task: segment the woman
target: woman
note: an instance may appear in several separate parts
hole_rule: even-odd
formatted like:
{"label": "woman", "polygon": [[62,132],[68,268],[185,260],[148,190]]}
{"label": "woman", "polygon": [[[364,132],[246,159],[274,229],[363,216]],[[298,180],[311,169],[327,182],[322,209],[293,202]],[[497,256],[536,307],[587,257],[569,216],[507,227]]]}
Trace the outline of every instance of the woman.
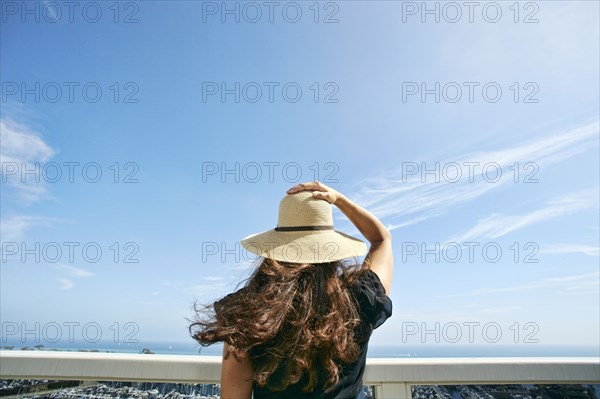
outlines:
{"label": "woman", "polygon": [[[290,188],[280,204],[277,228],[243,238],[241,242],[246,249],[260,256],[258,265],[244,287],[209,306],[201,312],[189,329],[194,339],[204,346],[224,341],[220,396],[224,399],[303,398],[357,398],[361,390],[368,342],[373,330],[381,325],[392,313],[392,304],[389,296],[393,270],[392,239],[390,233],[376,217],[335,190],[319,182],[306,182]],[[345,259],[362,257],[368,249],[364,242],[333,229],[332,205],[337,206],[371,244],[362,265],[345,263]]]}

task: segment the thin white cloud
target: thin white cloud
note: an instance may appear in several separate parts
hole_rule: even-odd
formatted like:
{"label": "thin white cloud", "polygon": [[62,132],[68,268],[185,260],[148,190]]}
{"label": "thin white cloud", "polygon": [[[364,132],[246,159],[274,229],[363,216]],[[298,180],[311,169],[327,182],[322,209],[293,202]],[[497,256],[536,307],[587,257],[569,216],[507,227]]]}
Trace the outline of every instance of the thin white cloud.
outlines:
{"label": "thin white cloud", "polygon": [[600,283],[600,279],[591,279],[586,281],[582,281],[564,288],[561,291],[561,293],[566,294],[582,294],[595,293],[599,291]]}
{"label": "thin white cloud", "polygon": [[556,277],[550,277],[537,281],[532,282],[528,284],[511,286],[509,287],[491,287],[477,288],[464,293],[444,295],[437,296],[438,298],[459,297],[501,293],[557,287],[561,289],[565,292],[573,291],[583,286],[598,286],[598,281],[600,278],[600,272],[594,272],[590,273]]}
{"label": "thin white cloud", "polygon": [[598,197],[598,188],[588,188],[577,192],[564,195],[554,200],[548,201],[545,207],[524,214],[516,215],[493,214],[478,221],[477,224],[465,232],[456,236],[450,238],[447,242],[454,242],[459,243],[491,238],[492,239],[498,238],[508,233],[535,223],[539,223],[577,211],[593,207],[600,205]]}
{"label": "thin white cloud", "polygon": [[420,222],[442,214],[441,212],[428,212],[419,217],[413,218],[405,222],[396,224],[389,224],[385,227],[391,231],[396,229],[405,227],[411,225],[416,224]]}
{"label": "thin white cloud", "polygon": [[230,280],[223,277],[223,278],[216,276],[209,276],[205,277],[200,277],[208,282],[204,283],[190,285],[186,285],[186,282],[177,282],[169,280],[163,280],[161,284],[168,287],[174,291],[181,292],[185,292],[196,299],[199,298],[203,301],[212,298],[222,297],[231,292],[233,292],[235,285],[240,281],[236,280]]}
{"label": "thin white cloud", "polygon": [[41,226],[50,227],[55,223],[63,220],[52,218],[32,216],[16,215],[10,216],[0,219],[0,233],[2,242],[12,242],[22,240],[30,229],[35,226]]}
{"label": "thin white cloud", "polygon": [[[89,271],[82,268],[77,267],[70,265],[58,264],[55,266],[61,270],[65,271],[72,277],[77,278],[86,277],[90,277],[95,275],[95,273]],[[75,283],[72,278],[62,277],[57,277],[57,281],[59,281],[60,285],[59,289],[64,290],[68,290],[74,287]]]}
{"label": "thin white cloud", "polygon": [[[49,160],[56,152],[42,139],[40,134],[26,126],[9,119],[0,119],[0,161],[2,165],[2,183],[14,188],[22,200],[28,203],[36,202],[46,197],[48,193],[42,174],[40,164]],[[28,171],[37,169],[36,175],[29,174],[24,176],[20,173],[25,167]]]}
{"label": "thin white cloud", "polygon": [[483,315],[495,314],[510,313],[519,310],[523,309],[523,307],[521,306],[504,306],[502,307],[491,307],[480,309],[479,312]]}
{"label": "thin white cloud", "polygon": [[[443,160],[404,161],[400,167],[386,172],[384,177],[368,179],[360,183],[360,190],[352,196],[358,203],[367,208],[379,217],[388,219],[388,224],[392,230],[414,224],[445,214],[453,207],[476,199],[513,181],[515,177],[513,169],[516,162],[524,169],[524,162],[533,162],[518,179],[535,179],[535,167],[540,169],[559,162],[598,146],[599,121],[589,123],[544,137],[538,138],[497,150],[469,152]],[[437,164],[439,169],[436,177],[422,174],[425,169],[433,169]],[[496,167],[500,168],[502,174],[500,179],[494,183]],[[455,162],[459,167],[460,174],[454,183],[454,173],[457,169],[452,167]],[[413,175],[410,171],[410,167],[417,167],[417,174]],[[336,214],[342,224],[347,223],[346,219]],[[542,213],[531,217],[546,217]],[[565,198],[565,202],[577,200]]]}
{"label": "thin white cloud", "polygon": [[74,282],[72,280],[65,278],[60,277],[56,279],[59,281],[60,285],[59,289],[63,290],[67,290],[72,288],[74,286]]}
{"label": "thin white cloud", "polygon": [[67,270],[72,276],[77,277],[88,277],[95,276],[96,274],[85,269],[69,265],[59,264],[58,267],[62,269]]}
{"label": "thin white cloud", "polygon": [[243,258],[240,262],[234,265],[229,265],[228,264],[227,269],[234,271],[244,271],[242,272],[253,270],[256,265],[255,261],[251,261],[244,259]]}
{"label": "thin white cloud", "polygon": [[578,253],[596,257],[600,256],[600,251],[598,246],[587,245],[579,244],[566,244],[557,244],[545,246],[540,249],[539,254],[563,254]]}
{"label": "thin white cloud", "polygon": [[456,322],[465,321],[475,321],[487,319],[491,315],[509,314],[513,315],[518,311],[524,308],[519,305],[493,307],[495,306],[484,306],[479,304],[476,306],[464,306],[458,309],[452,310],[446,310],[438,312],[432,312],[422,309],[402,309],[397,320],[417,322],[425,321],[430,322],[445,322],[452,321]]}
{"label": "thin white cloud", "polygon": [[55,151],[43,141],[38,133],[31,130],[26,126],[10,120],[0,119],[1,135],[2,141],[1,152],[2,162],[23,162],[46,161],[55,154]]}
{"label": "thin white cloud", "polygon": [[225,283],[216,283],[212,284],[198,284],[187,287],[183,290],[195,296],[200,298],[215,297],[221,297],[229,293]]}
{"label": "thin white cloud", "polygon": [[[515,24],[504,14],[500,23],[487,23],[479,19],[475,24],[455,24],[452,34],[442,38],[436,52],[439,64],[444,66],[450,75],[463,74],[476,77],[482,75],[513,79],[514,76],[529,75],[526,71],[534,71],[535,80],[554,79],[554,71],[561,71],[561,80],[566,84],[576,77],[584,80],[591,72],[597,75],[598,59],[598,39],[600,35],[598,21],[598,2],[548,1],[534,4],[541,4],[537,9],[522,10],[519,16],[521,23],[526,18],[537,19],[538,23],[522,23]],[[505,25],[510,22],[510,27]]]}

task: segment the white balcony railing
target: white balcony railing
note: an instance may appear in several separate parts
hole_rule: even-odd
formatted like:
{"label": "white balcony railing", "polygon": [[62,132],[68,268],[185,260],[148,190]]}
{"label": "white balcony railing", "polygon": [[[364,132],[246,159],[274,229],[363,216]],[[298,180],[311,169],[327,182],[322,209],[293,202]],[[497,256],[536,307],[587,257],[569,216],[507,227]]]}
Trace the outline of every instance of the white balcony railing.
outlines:
{"label": "white balcony railing", "polygon": [[[402,399],[411,397],[411,385],[523,384],[600,384],[600,357],[490,357],[478,358],[368,358],[363,384],[375,386],[376,399]],[[221,356],[127,354],[84,352],[36,351],[0,350],[0,379],[41,379],[95,381],[134,381],[184,383],[220,383]]]}

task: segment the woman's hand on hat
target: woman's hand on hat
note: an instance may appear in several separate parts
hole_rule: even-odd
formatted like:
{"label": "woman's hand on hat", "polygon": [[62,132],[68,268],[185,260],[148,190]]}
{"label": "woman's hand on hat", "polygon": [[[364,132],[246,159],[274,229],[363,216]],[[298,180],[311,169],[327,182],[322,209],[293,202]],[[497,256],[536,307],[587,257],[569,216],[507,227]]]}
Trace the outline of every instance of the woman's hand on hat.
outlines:
{"label": "woman's hand on hat", "polygon": [[307,182],[301,183],[287,190],[286,194],[292,194],[303,191],[312,191],[313,197],[319,199],[323,199],[331,204],[335,204],[335,203],[341,195],[339,192],[330,187],[329,187],[322,183],[317,181]]}

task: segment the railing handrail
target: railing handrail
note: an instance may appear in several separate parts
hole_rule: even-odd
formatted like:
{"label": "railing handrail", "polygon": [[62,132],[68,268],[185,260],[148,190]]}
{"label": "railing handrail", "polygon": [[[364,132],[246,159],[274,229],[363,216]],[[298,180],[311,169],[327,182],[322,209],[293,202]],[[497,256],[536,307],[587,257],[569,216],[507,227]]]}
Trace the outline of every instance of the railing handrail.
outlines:
{"label": "railing handrail", "polygon": [[[365,385],[399,384],[418,385],[468,384],[507,384],[530,383],[581,384],[600,384],[600,357],[472,357],[468,358],[368,358],[363,381]],[[37,379],[129,381],[193,383],[218,383],[220,379],[221,356],[148,354],[92,352],[0,350],[0,379]]]}

